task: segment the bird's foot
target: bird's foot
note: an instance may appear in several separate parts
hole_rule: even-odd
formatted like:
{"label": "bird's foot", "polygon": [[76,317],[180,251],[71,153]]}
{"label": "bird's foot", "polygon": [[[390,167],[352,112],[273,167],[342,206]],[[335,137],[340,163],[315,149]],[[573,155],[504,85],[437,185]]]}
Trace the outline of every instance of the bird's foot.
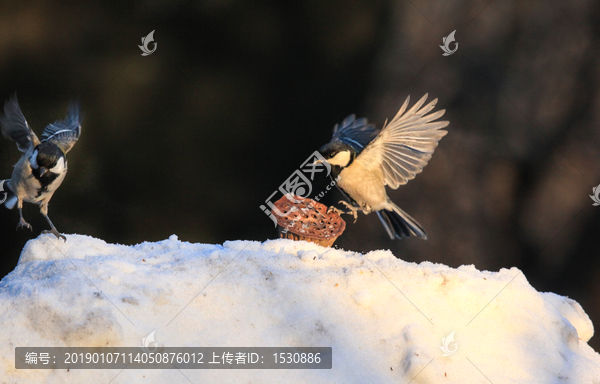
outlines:
{"label": "bird's foot", "polygon": [[21,228],[29,228],[32,232],[32,226],[28,223],[22,218],[20,218],[20,220],[18,224],[17,225],[17,230]]}
{"label": "bird's foot", "polygon": [[346,212],[336,208],[337,207],[332,206],[330,207],[329,207],[326,213],[328,214],[332,212],[333,212],[339,215],[343,214],[347,213]]}
{"label": "bird's foot", "polygon": [[66,237],[60,233],[54,228],[50,230],[45,230],[41,233],[46,234],[52,234],[56,236],[58,240],[62,238],[66,243]]}
{"label": "bird's foot", "polygon": [[351,211],[347,212],[344,212],[344,213],[353,215],[354,219],[354,223],[356,223],[358,216],[358,210],[360,209],[353,206],[347,202],[343,200],[342,199],[339,203],[344,205]]}

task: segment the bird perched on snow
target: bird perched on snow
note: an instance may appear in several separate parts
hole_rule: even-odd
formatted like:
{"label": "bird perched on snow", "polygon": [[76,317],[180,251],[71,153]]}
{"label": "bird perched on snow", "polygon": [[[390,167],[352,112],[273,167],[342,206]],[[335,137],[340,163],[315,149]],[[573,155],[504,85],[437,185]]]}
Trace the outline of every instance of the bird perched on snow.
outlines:
{"label": "bird perched on snow", "polygon": [[67,171],[66,153],[73,148],[80,135],[81,129],[79,105],[73,102],[69,107],[66,119],[57,121],[47,126],[42,133],[41,142],[28,124],[19,106],[16,95],[8,100],[4,107],[4,116],[0,117],[2,135],[16,142],[18,149],[24,153],[15,166],[11,178],[3,184],[8,187],[8,196],[4,204],[7,208],[12,209],[17,206],[21,218],[16,229],[23,227],[32,229],[31,225],[24,220],[22,212],[23,201],[40,205],[40,211],[52,229],[43,233],[50,233],[66,241],[66,237],[59,233],[48,216],[48,204],[53,195],[65,178]]}
{"label": "bird perched on snow", "polygon": [[366,214],[376,211],[391,239],[413,236],[428,239],[425,230],[410,216],[391,201],[386,192],[385,185],[393,189],[405,184],[423,170],[431,157],[441,138],[448,132],[440,129],[448,126],[449,121],[433,121],[444,115],[445,109],[427,115],[436,106],[437,98],[423,107],[428,96],[426,93],[411,109],[407,110],[410,98],[408,97],[393,120],[379,131],[364,118],[357,119],[354,115],[348,116],[341,124],[334,127],[332,140],[320,149],[321,154],[332,166],[331,178],[335,179],[340,176],[337,186],[351,203],[340,201],[349,208],[356,220],[358,210]]}

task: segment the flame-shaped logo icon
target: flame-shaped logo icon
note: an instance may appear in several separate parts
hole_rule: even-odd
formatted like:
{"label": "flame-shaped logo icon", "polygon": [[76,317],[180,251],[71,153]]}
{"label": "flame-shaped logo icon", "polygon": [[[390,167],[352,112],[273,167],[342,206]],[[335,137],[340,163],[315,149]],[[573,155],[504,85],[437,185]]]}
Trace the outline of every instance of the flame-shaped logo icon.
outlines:
{"label": "flame-shaped logo icon", "polygon": [[[454,340],[454,335],[455,331],[453,331],[446,337],[441,339],[443,344],[440,348],[444,353],[443,356],[447,356],[451,355],[456,352],[458,346],[456,342]],[[455,343],[453,351],[449,349],[451,343]]]}
{"label": "flame-shaped logo icon", "polygon": [[154,336],[156,330],[152,332],[147,336],[148,337],[142,338],[142,343],[144,344],[139,347],[144,351],[149,353],[157,351],[158,345],[155,341]]}
{"label": "flame-shaped logo icon", "polygon": [[[444,52],[443,56],[448,56],[454,53],[458,48],[458,42],[456,42],[454,37],[456,30],[452,32],[446,37],[443,37],[443,45],[440,45],[440,47]],[[455,42],[455,46],[454,50],[450,50],[450,43]]]}
{"label": "flame-shaped logo icon", "polygon": [[[142,38],[142,45],[138,46],[142,51],[142,56],[147,56],[153,53],[157,48],[157,42],[155,42],[154,41],[153,37],[153,35],[155,31],[150,32],[147,36],[143,37]],[[154,42],[154,45],[154,47],[151,51],[148,47],[148,45],[152,42]]]}
{"label": "flame-shaped logo icon", "polygon": [[597,206],[600,205],[600,185],[593,187],[593,195],[589,195],[592,200],[594,201],[593,206]]}
{"label": "flame-shaped logo icon", "polygon": [[4,186],[5,180],[1,180],[3,181],[0,181],[0,192],[3,192],[3,196],[1,200],[0,199],[0,204],[3,204],[6,200],[8,195],[5,191],[4,193]]}

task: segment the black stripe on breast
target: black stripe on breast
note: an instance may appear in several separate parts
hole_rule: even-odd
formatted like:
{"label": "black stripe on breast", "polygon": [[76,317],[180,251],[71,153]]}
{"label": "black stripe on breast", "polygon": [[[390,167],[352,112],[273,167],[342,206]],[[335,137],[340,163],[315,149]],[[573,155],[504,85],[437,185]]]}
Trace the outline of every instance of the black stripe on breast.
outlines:
{"label": "black stripe on breast", "polygon": [[38,169],[32,169],[32,173],[36,179],[40,182],[41,186],[41,188],[39,189],[36,197],[40,197],[43,193],[48,192],[48,186],[58,178],[59,174],[53,173],[48,171],[44,175],[40,177],[40,170]]}

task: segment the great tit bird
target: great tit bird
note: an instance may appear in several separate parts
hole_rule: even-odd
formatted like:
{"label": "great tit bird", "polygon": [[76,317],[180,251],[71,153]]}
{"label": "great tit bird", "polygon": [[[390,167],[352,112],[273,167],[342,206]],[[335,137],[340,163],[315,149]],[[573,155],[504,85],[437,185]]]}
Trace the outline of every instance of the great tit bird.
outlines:
{"label": "great tit bird", "polygon": [[53,195],[65,178],[67,171],[66,153],[74,146],[80,135],[81,130],[79,104],[71,103],[65,120],[59,120],[47,126],[44,130],[41,142],[28,124],[18,104],[15,94],[6,103],[4,107],[4,116],[0,117],[0,123],[3,136],[15,141],[18,148],[23,154],[15,166],[10,180],[5,181],[4,185],[8,187],[8,195],[4,204],[7,208],[12,209],[17,206],[21,218],[16,229],[23,227],[32,229],[31,225],[24,220],[22,212],[23,201],[40,205],[40,211],[52,229],[43,233],[50,233],[66,241],[66,237],[59,233],[48,216],[48,204]]}
{"label": "great tit bird", "polygon": [[449,121],[433,121],[444,115],[445,109],[427,115],[436,105],[437,99],[423,106],[428,97],[427,93],[407,112],[410,97],[408,97],[393,120],[379,131],[364,118],[357,119],[354,115],[348,116],[341,124],[334,127],[332,140],[320,149],[320,153],[332,166],[331,177],[335,180],[339,176],[337,187],[351,203],[344,201],[339,202],[347,206],[356,219],[358,210],[366,214],[375,210],[391,239],[413,236],[428,239],[425,230],[411,217],[390,200],[385,189],[386,185],[393,189],[405,184],[421,172],[430,159],[441,138],[448,132],[440,129],[448,126]]}

